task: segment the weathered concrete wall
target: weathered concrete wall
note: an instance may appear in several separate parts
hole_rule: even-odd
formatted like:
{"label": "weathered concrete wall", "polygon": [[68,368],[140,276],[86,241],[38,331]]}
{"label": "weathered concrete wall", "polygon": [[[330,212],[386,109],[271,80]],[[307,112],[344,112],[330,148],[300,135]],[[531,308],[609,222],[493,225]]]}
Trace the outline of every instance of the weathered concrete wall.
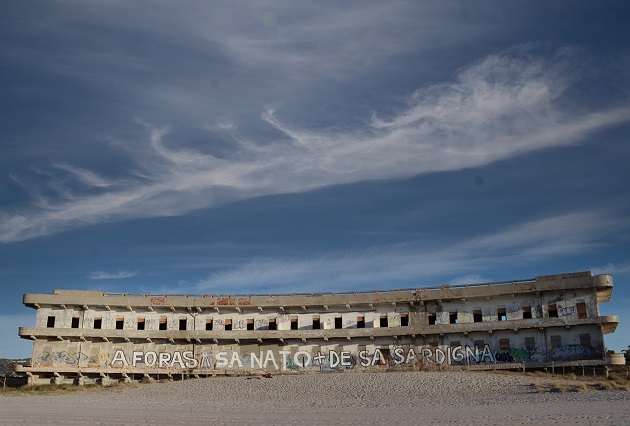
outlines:
{"label": "weathered concrete wall", "polygon": [[615,329],[617,317],[599,317],[598,301],[609,299],[612,283],[609,276],[594,277],[582,273],[540,278],[519,283],[503,283],[499,285],[457,286],[419,291],[407,290],[355,295],[250,297],[246,298],[217,297],[199,298],[152,296],[110,296],[96,292],[56,291],[54,295],[25,295],[25,303],[37,309],[36,328],[20,328],[20,336],[33,339],[32,367],[22,368],[40,380],[59,380],[138,376],[157,377],[176,374],[198,375],[261,371],[315,371],[464,366],[522,363],[533,365],[555,362],[604,362],[604,333]]}
{"label": "weathered concrete wall", "polygon": [[[226,370],[326,370],[326,362],[330,363],[329,351],[347,352],[353,360],[351,368],[374,368],[434,363],[452,365],[462,365],[482,363],[567,361],[601,359],[605,356],[601,334],[596,325],[578,327],[570,333],[564,333],[562,328],[520,332],[506,331],[490,334],[484,333],[465,336],[427,336],[415,339],[404,338],[392,343],[385,340],[355,339],[350,342],[317,341],[307,344],[209,344],[157,342],[62,342],[38,341],[34,343],[32,367],[49,367],[54,369],[73,368],[97,368],[102,372],[122,370],[129,371],[136,369],[153,373],[186,371],[192,373],[222,372]],[[372,359],[376,356],[379,362],[361,365],[361,359]],[[394,357],[398,348],[403,348],[404,360]],[[589,335],[590,344],[586,344],[579,336]],[[295,361],[296,357],[308,359],[305,363]],[[559,337],[559,341],[554,344],[552,336]],[[317,356],[322,354],[326,357],[318,360]],[[460,354],[467,354],[467,359],[463,358]]]}

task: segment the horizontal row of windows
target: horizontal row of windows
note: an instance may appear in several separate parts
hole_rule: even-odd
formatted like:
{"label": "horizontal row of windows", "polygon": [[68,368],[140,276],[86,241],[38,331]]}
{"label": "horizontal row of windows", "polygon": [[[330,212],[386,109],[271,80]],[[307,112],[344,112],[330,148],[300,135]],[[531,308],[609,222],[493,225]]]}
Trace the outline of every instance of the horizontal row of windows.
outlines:
{"label": "horizontal row of windows", "polygon": [[[364,316],[357,316],[356,321],[356,328],[368,328],[374,327],[374,321],[366,321]],[[275,318],[269,318],[265,324],[264,328],[257,329],[277,330],[277,323]],[[387,315],[381,315],[378,320],[379,327],[390,327],[390,321]],[[312,316],[312,329],[322,329],[322,323],[319,316]],[[232,319],[221,319],[222,329],[228,331],[232,330]],[[178,320],[178,330],[187,330],[188,324],[188,319],[184,317]],[[400,316],[400,326],[409,326],[409,315],[403,312]],[[334,329],[344,329],[342,317],[334,317]],[[167,330],[167,317],[163,316],[159,320],[158,330]],[[101,329],[103,326],[103,318],[93,318],[93,329]],[[290,317],[290,330],[298,330],[298,320],[297,316]],[[145,318],[138,318],[136,322],[136,330],[145,330]],[[125,319],[121,317],[116,319],[115,325],[115,329],[124,329]],[[255,330],[255,323],[253,318],[244,320],[247,322],[245,330]],[[55,316],[47,316],[47,328],[54,328],[56,320]],[[207,319],[205,323],[205,330],[211,330],[215,329],[213,319]],[[79,328],[79,317],[72,317],[71,328]],[[351,328],[355,328],[353,323]]]}
{"label": "horizontal row of windows", "polygon": [[[549,343],[551,348],[555,348],[563,346],[567,341],[563,342],[563,339],[561,335],[551,335]],[[536,337],[524,337],[523,342],[523,347],[528,350],[536,350]],[[586,347],[592,347],[591,335],[587,333],[579,334],[580,345]],[[499,340],[499,350],[508,350],[512,349],[509,338],[503,338]],[[481,349],[485,346],[485,340],[474,340],[473,345]],[[449,346],[454,347],[461,346],[461,342],[456,340],[449,341]],[[428,341],[428,346],[438,346],[437,340]]]}
{"label": "horizontal row of windows", "polygon": [[[533,319],[532,306],[523,306],[520,310],[520,315],[511,312],[510,319]],[[264,329],[277,330],[276,318],[270,318],[265,328],[254,328],[254,319],[247,319],[246,330]],[[356,321],[356,328],[369,328],[375,326],[373,321],[366,321],[364,316],[357,316]],[[576,303],[576,311],[578,319],[587,319],[586,303]],[[497,308],[495,321],[501,321],[509,320],[505,307]],[[547,309],[547,317],[552,318],[559,317],[557,304],[548,304]],[[458,311],[448,312],[448,320],[450,324],[459,324]],[[472,316],[473,322],[484,322],[482,310],[474,310]],[[382,314],[378,320],[378,327],[390,327],[388,316]],[[322,325],[319,316],[312,315],[312,329],[321,329]],[[434,325],[438,324],[436,313],[427,313],[428,325]],[[409,326],[409,315],[404,313],[400,315],[400,326]],[[187,318],[180,318],[177,330],[187,330]],[[335,317],[334,322],[334,329],[343,329],[342,317]],[[161,316],[158,330],[167,330],[167,318]],[[137,330],[145,330],[145,322],[144,318],[138,318],[136,325]],[[299,330],[297,316],[292,316],[290,329]],[[115,325],[116,329],[124,329],[124,318],[117,318]],[[102,329],[102,318],[94,318],[93,328]],[[224,330],[232,330],[232,319],[223,320]],[[47,327],[55,328],[55,316],[48,316]],[[71,328],[79,328],[79,317],[72,317]],[[205,330],[213,330],[213,319],[207,319]],[[489,321],[487,315],[485,322]]]}
{"label": "horizontal row of windows", "polygon": [[[531,319],[533,318],[531,306],[523,306],[520,310],[520,312],[512,313],[511,318],[518,317],[514,319]],[[576,310],[578,319],[587,319],[586,303],[576,303]],[[547,307],[548,318],[558,318],[558,308],[556,304],[548,304]],[[508,320],[507,311],[503,306],[502,308],[497,308],[496,317],[496,321],[504,321]],[[473,322],[482,322],[484,321],[482,310],[473,310]],[[451,324],[455,324],[459,323],[457,311],[448,312],[449,322]],[[428,321],[429,325],[433,325],[437,324],[437,313],[428,313]]]}

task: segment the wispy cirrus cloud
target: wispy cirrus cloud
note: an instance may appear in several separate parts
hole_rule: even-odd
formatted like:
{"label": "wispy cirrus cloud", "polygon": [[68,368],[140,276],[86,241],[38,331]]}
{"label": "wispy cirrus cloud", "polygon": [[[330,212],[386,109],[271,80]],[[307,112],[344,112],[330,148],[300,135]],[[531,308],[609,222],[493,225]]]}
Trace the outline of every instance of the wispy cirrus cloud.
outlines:
{"label": "wispy cirrus cloud", "polygon": [[426,245],[406,244],[372,248],[368,250],[338,253],[314,258],[290,259],[273,259],[257,258],[246,264],[217,273],[198,283],[192,291],[225,293],[234,292],[250,293],[261,292],[305,292],[396,287],[420,287],[427,284],[419,280],[449,277],[444,280],[452,284],[489,281],[476,271],[488,271],[549,258],[584,253],[601,244],[602,239],[620,229],[627,229],[630,225],[627,219],[596,212],[576,212],[513,225],[487,235],[454,242],[445,247],[426,249]]}
{"label": "wispy cirrus cloud", "polygon": [[630,261],[619,263],[609,263],[604,266],[597,266],[591,268],[594,274],[602,274],[621,275],[630,274]]}
{"label": "wispy cirrus cloud", "polygon": [[[306,129],[284,122],[273,109],[264,109],[261,119],[277,131],[277,139],[269,143],[249,140],[239,135],[236,123],[217,122],[217,129],[233,138],[236,149],[232,155],[218,156],[173,141],[168,127],[159,127],[142,122],[150,136],[138,153],[130,152],[137,169],[113,179],[102,178],[98,172],[65,164],[52,165],[68,172],[68,176],[90,185],[90,190],[70,186],[66,178],[49,178],[58,193],[66,192],[68,196],[52,199],[38,197],[39,202],[15,212],[0,214],[0,241],[7,243],[46,235],[89,224],[135,218],[185,214],[194,209],[211,207],[225,202],[265,195],[306,191],[324,186],[373,179],[399,178],[439,171],[451,171],[484,165],[519,154],[547,148],[584,143],[593,132],[618,124],[630,121],[630,106],[599,110],[570,111],[559,99],[577,76],[571,69],[575,53],[561,49],[551,58],[536,57],[524,47],[489,56],[461,71],[455,81],[426,86],[409,97],[407,106],[384,118],[375,113],[366,127],[342,131]],[[124,180],[125,185],[111,185],[116,180]]]}
{"label": "wispy cirrus cloud", "polygon": [[88,277],[91,280],[105,280],[122,279],[131,278],[137,276],[137,271],[120,270],[114,273],[102,271],[95,271],[89,274]]}

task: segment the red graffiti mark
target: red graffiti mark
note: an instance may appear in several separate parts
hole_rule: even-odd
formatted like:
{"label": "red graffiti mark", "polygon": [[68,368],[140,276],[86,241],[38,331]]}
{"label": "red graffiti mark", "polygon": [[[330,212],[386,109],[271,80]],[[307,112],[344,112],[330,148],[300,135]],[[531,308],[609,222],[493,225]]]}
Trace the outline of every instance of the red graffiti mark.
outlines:
{"label": "red graffiti mark", "polygon": [[221,305],[250,305],[251,303],[250,299],[244,298],[234,298],[227,296],[229,297],[221,298],[217,298],[216,300],[216,304]]}

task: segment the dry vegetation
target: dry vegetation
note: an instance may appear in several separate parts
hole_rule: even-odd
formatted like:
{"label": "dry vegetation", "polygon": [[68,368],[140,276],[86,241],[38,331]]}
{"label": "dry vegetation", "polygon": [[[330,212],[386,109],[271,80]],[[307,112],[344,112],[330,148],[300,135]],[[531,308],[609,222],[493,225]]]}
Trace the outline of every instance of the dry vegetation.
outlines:
{"label": "dry vegetation", "polygon": [[608,377],[598,376],[558,375],[543,372],[529,373],[524,373],[529,376],[547,379],[549,382],[533,382],[530,384],[536,392],[582,392],[591,391],[614,390],[630,391],[630,382],[627,369],[610,371]]}

